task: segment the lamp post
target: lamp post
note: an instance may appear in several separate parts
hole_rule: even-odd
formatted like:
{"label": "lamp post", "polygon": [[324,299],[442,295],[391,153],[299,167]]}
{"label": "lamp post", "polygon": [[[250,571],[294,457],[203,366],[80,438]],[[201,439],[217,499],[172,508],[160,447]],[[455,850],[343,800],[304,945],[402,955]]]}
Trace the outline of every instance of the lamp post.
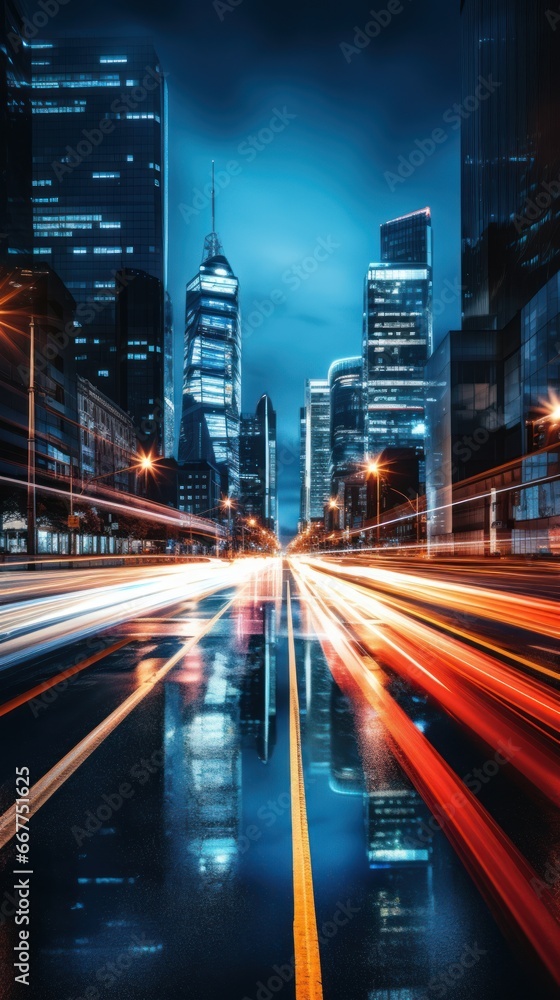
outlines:
{"label": "lamp post", "polygon": [[371,476],[375,476],[376,480],[376,522],[377,528],[376,532],[377,538],[377,547],[380,548],[380,492],[381,470],[379,463],[375,461],[370,463],[367,468],[367,475],[368,481]]}
{"label": "lamp post", "polygon": [[245,555],[245,535],[246,525],[250,528],[254,528],[256,525],[256,519],[253,517],[242,520],[242,551]]}
{"label": "lamp post", "polygon": [[[334,517],[335,519],[335,511],[339,511],[339,506],[335,498],[330,498],[328,507],[331,514],[330,524],[333,531],[335,530]],[[337,526],[339,529],[340,525]]]}
{"label": "lamp post", "polygon": [[[132,471],[139,472],[144,471],[147,479],[148,472],[154,468],[154,462],[150,455],[139,455],[137,460],[133,465],[120,469],[114,469],[109,472],[101,474],[91,477],[85,481],[82,478],[82,487],[79,496],[84,495],[85,491],[93,482],[126,472]],[[71,481],[71,510],[73,507],[73,486]],[[142,540],[142,554],[144,550],[144,544]]]}
{"label": "lamp post", "polygon": [[232,549],[232,514],[233,500],[229,497],[225,497],[222,501],[222,506],[227,509],[228,513],[228,553],[231,557]]}
{"label": "lamp post", "polygon": [[108,472],[91,477],[82,483],[82,487],[80,495],[83,495],[87,487],[98,480],[121,474],[130,471],[141,472],[145,472],[147,480],[148,471],[154,470],[154,462],[150,455],[140,455],[135,463],[127,467],[120,469],[115,469]]}

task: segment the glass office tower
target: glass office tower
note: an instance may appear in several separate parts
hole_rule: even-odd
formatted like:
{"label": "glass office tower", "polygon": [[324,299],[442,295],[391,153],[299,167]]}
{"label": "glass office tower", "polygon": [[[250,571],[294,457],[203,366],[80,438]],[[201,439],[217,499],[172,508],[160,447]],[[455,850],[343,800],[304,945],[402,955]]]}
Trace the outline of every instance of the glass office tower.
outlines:
{"label": "glass office tower", "polygon": [[389,221],[380,226],[381,256],[381,262],[410,263],[422,263],[432,268],[432,238],[431,213],[429,207]]}
{"label": "glass office tower", "polygon": [[276,427],[276,415],[270,399],[267,395],[263,395],[257,405],[255,414],[244,414],[241,418],[240,453],[240,497],[244,515],[256,517],[262,525],[273,532],[277,533],[277,471],[276,462],[277,450]]}
{"label": "glass office tower", "polygon": [[324,519],[324,506],[330,497],[330,387],[328,379],[311,379],[306,381],[305,400],[305,469],[304,492],[304,520],[306,524]]}
{"label": "glass office tower", "polygon": [[[121,332],[129,350],[132,376],[148,386],[152,379],[140,373],[158,367],[158,387],[141,400],[136,390],[128,389],[124,396],[138,400],[138,407],[132,415],[139,429],[165,398],[161,360],[164,350],[164,302],[166,279],[166,188],[167,184],[166,85],[155,50],[147,40],[115,38],[68,38],[32,43],[33,166],[35,254],[48,261],[62,277],[78,303],[77,318],[81,325],[76,337],[76,371],[120,404],[124,403],[116,328],[117,299],[126,286],[117,278],[133,271],[134,298],[151,297],[154,279],[158,281],[161,304],[148,329],[145,322]],[[158,450],[162,450],[162,429],[157,435]],[[146,275],[146,289],[138,288]]]}
{"label": "glass office tower", "polygon": [[362,357],[353,357],[336,361],[330,367],[328,377],[330,392],[330,435],[331,457],[330,471],[331,481],[331,497],[338,495],[339,483],[356,469],[364,459],[364,427],[363,412]]}
{"label": "glass office tower", "polygon": [[364,316],[364,397],[366,420],[365,449],[371,458],[388,448],[414,448],[420,455],[424,446],[425,365],[430,352],[432,284],[431,268],[423,264],[403,264],[382,263],[370,265],[366,278]]}
{"label": "glass office tower", "polygon": [[[241,330],[239,300],[239,284],[223,251],[217,235],[213,233],[206,239],[203,260],[197,274],[187,286],[182,420],[179,447],[179,462],[214,459],[221,473],[223,494],[233,496],[239,495],[239,453],[241,378]],[[210,443],[214,455],[207,452]]]}
{"label": "glass office tower", "polygon": [[163,419],[164,433],[164,452],[167,458],[175,455],[175,406],[174,383],[174,333],[173,308],[170,295],[166,292],[164,318],[165,327],[164,338],[164,389],[163,412],[160,406],[158,410],[159,420]]}
{"label": "glass office tower", "polygon": [[164,301],[161,282],[158,278],[141,271],[127,269],[118,274],[117,278],[121,285],[116,304],[116,332],[118,377],[117,390],[121,408],[133,415],[142,451],[160,455],[164,453],[164,431],[165,407],[160,395],[164,380],[165,355],[153,341],[155,331],[160,331],[164,325]]}
{"label": "glass office tower", "polygon": [[306,407],[300,407],[299,416],[300,437],[299,438],[299,459],[300,481],[300,506],[298,530],[302,530],[306,522],[306,512],[307,508],[306,503],[306,413]]}
{"label": "glass office tower", "polygon": [[558,34],[549,18],[553,5],[546,0],[463,0],[461,8],[463,43],[463,107],[473,106],[473,113],[462,117],[462,198],[463,300],[464,328],[503,329],[516,314],[560,268],[560,140],[556,96],[560,91],[560,61],[558,57]]}
{"label": "glass office tower", "polygon": [[31,255],[33,242],[31,193],[32,189],[32,167],[31,68],[30,49],[20,36],[23,29],[22,12],[19,4],[9,0],[5,0],[0,6],[0,251],[0,261],[12,266],[21,265],[23,259]]}

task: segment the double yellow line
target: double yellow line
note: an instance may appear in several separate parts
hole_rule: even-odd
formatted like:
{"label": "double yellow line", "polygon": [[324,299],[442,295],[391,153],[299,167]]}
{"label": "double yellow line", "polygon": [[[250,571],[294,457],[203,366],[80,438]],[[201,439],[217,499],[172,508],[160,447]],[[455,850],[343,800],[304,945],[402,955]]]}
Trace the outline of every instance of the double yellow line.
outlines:
{"label": "double yellow line", "polygon": [[297,1000],[322,1000],[323,996],[320,959],[314,897],[301,746],[301,736],[294,636],[289,582],[287,588],[287,608],[290,692],[290,779],[292,822],[294,912],[295,975]]}

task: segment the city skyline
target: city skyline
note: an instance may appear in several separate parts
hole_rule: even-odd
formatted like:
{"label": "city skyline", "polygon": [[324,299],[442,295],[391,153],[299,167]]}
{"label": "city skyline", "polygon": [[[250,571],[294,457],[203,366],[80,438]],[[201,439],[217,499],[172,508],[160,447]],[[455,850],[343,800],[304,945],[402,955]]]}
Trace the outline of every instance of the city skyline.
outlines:
{"label": "city skyline", "polygon": [[560,15],[543,0],[395,0],[268,4],[256,0],[95,0],[0,0],[0,740],[0,929],[3,1000],[16,1000],[23,984],[31,998],[194,1000],[427,1000],[433,996],[558,1000],[560,984],[559,696],[560,606]]}
{"label": "city skyline", "polygon": [[[435,325],[436,341],[459,322],[460,303],[459,228],[459,119],[443,123],[443,116],[461,97],[457,60],[459,48],[459,17],[449,4],[437,3],[424,13],[407,6],[370,45],[348,62],[341,47],[349,42],[367,13],[359,4],[323,10],[321,24],[307,13],[285,8],[286,25],[273,12],[245,3],[220,15],[213,5],[183,13],[170,4],[159,5],[157,13],[147,4],[120,3],[118,13],[103,1],[94,11],[64,6],[41,34],[72,34],[79,23],[81,33],[98,34],[100,20],[111,33],[149,34],[161,60],[169,92],[170,150],[169,176],[170,288],[175,318],[175,403],[179,416],[184,284],[199,265],[200,247],[211,225],[210,197],[211,159],[217,162],[217,228],[239,277],[242,295],[244,376],[242,409],[250,409],[264,391],[272,394],[278,415],[280,518],[285,537],[296,531],[299,508],[298,411],[303,402],[305,379],[324,371],[336,356],[361,353],[362,274],[378,253],[378,230],[382,222],[430,204],[435,232],[434,301],[439,305]],[[406,178],[396,171],[438,124],[445,128],[448,140]],[[308,279],[300,281],[291,269],[316,251],[318,238],[339,244]],[[269,127],[277,112],[286,119],[274,122],[274,139],[253,150],[246,139]],[[201,38],[209,33],[213,44],[204,70],[200,64]],[[411,89],[420,78],[426,83],[422,101],[410,103]],[[310,65],[308,52],[317,31],[325,44]],[[370,101],[368,89],[384,79],[383,100]],[[251,61],[236,58],[250,43]],[[280,305],[269,302],[273,290],[284,296]],[[296,347],[287,366],[284,346]],[[172,16],[177,30],[173,37],[166,29]],[[197,83],[206,80],[202,102]],[[298,34],[288,28],[297,15]],[[244,219],[243,234],[238,231],[237,219]],[[272,313],[264,317],[255,303]],[[274,232],[274,248],[267,237]]]}

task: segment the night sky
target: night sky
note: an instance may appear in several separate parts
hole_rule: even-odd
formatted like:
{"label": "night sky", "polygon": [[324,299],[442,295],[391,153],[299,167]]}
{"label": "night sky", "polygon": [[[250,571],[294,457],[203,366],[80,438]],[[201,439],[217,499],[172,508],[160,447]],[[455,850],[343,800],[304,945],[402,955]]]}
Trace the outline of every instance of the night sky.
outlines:
{"label": "night sky", "polygon": [[[194,3],[165,0],[100,0],[85,4],[69,0],[52,21],[48,34],[149,35],[169,76],[170,144],[170,288],[175,310],[178,391],[183,350],[184,288],[200,263],[204,235],[212,229],[209,204],[195,193],[209,183],[212,157],[218,170],[217,225],[227,257],[240,280],[244,328],[243,361],[243,409],[253,410],[260,395],[268,391],[278,412],[280,516],[283,534],[295,532],[299,510],[298,421],[306,377],[325,377],[332,360],[361,352],[363,278],[369,262],[379,258],[379,223],[427,205],[432,209],[435,254],[434,287],[436,340],[460,322],[459,130],[442,117],[460,98],[460,0],[383,0],[373,5],[354,0],[274,4],[261,0],[198,0]],[[439,126],[448,138],[404,182],[389,182],[400,162]],[[352,51],[356,27],[363,29],[376,11],[386,23],[388,9],[395,11],[388,23],[358,51]],[[320,263],[308,262],[304,281],[291,269],[314,255],[320,239],[331,248]],[[456,295],[451,305],[440,305],[441,290],[452,285]],[[283,292],[283,302],[271,306],[272,291]],[[255,136],[261,149],[252,148],[248,136]]]}

